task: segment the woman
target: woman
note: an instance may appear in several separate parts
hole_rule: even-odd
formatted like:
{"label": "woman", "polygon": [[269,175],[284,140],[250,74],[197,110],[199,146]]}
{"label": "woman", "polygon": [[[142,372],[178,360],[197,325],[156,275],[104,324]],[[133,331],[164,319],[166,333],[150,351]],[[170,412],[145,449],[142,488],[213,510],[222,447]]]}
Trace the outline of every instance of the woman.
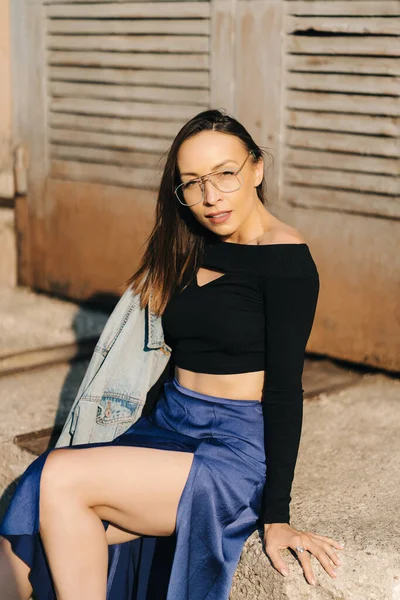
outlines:
{"label": "woman", "polygon": [[[336,577],[333,565],[341,564],[335,551],[342,547],[335,539],[291,527],[289,515],[290,493],[300,438],[303,400],[302,377],[305,347],[312,327],[319,289],[318,273],[307,243],[294,228],[277,219],[264,206],[264,167],[261,149],[239,122],[215,109],[195,115],[178,133],[169,151],[158,195],[156,221],[140,267],[129,281],[144,308],[150,302],[155,315],[161,315],[167,344],[171,347],[176,371],[163,386],[156,405],[113,441],[50,451],[40,457],[25,471],[1,527],[3,556],[1,570],[6,600],[30,598],[32,580],[38,599],[81,600],[131,600],[132,587],[112,584],[111,580],[127,566],[115,559],[111,569],[107,545],[123,545],[145,536],[164,537],[175,535],[177,540],[166,600],[223,600],[229,596],[232,579],[246,538],[262,524],[266,551],[276,569],[283,574],[288,570],[277,550],[289,547],[296,551],[308,582],[315,583],[308,552],[316,556],[330,576]],[[30,520],[24,515],[29,506]]]}

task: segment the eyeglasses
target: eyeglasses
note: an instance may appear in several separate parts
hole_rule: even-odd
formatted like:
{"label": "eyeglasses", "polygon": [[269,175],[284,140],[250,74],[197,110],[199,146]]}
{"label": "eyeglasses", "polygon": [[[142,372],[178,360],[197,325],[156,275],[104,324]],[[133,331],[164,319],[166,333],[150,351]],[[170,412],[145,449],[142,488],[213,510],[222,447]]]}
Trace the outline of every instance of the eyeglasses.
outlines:
{"label": "eyeglasses", "polygon": [[237,171],[231,171],[227,170],[220,172],[213,172],[181,184],[176,187],[174,192],[179,202],[186,207],[194,206],[204,200],[204,181],[209,180],[215,188],[222,192],[228,193],[236,191],[243,185],[237,174],[242,170],[250,155],[255,156],[254,152],[250,151],[242,165]]}

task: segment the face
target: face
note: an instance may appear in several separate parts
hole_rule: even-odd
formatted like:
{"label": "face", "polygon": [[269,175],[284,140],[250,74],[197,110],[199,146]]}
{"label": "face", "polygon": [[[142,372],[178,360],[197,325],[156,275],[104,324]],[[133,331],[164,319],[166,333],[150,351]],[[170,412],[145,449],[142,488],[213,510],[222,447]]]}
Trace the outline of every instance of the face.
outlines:
{"label": "face", "polygon": [[228,238],[234,234],[245,233],[246,229],[251,230],[252,222],[257,220],[257,211],[260,204],[256,189],[263,179],[263,161],[261,157],[255,165],[253,155],[248,156],[249,152],[240,139],[235,136],[215,131],[203,131],[188,139],[183,142],[178,152],[177,163],[182,183],[186,183],[195,178],[211,173],[235,173],[249,157],[237,176],[242,185],[238,190],[228,192],[220,191],[208,180],[204,181],[204,197],[202,201],[185,209],[192,212],[194,216],[203,226],[224,238]]}

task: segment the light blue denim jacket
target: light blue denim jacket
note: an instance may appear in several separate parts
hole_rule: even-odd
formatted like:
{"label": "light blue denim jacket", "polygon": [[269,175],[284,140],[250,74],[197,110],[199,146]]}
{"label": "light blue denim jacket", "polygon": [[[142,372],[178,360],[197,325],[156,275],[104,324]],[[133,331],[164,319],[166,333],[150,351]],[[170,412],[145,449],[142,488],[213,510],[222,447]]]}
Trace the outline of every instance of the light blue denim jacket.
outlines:
{"label": "light blue denim jacket", "polygon": [[56,445],[58,447],[80,444],[110,441],[125,431],[141,416],[148,392],[164,372],[171,355],[171,348],[165,343],[161,319],[154,314],[149,307],[142,309],[139,303],[140,297],[129,287],[121,297],[107,321],[102,331],[79,389]]}

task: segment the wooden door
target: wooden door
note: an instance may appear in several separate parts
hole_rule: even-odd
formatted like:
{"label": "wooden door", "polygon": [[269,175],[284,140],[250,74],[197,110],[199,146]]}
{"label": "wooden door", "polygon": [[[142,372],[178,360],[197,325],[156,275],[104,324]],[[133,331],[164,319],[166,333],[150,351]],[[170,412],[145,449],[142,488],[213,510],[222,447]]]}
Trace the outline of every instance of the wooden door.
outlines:
{"label": "wooden door", "polygon": [[163,156],[177,132],[186,120],[208,107],[210,102],[210,2],[114,2],[101,3],[85,0],[15,0],[13,17],[16,84],[16,142],[24,145],[29,153],[29,195],[17,203],[20,238],[20,281],[36,288],[79,300],[90,298],[95,294],[116,291],[137,266],[142,246],[152,226],[156,193],[163,164]]}
{"label": "wooden door", "polygon": [[278,210],[307,236],[319,266],[321,278],[321,293],[309,349],[327,355],[395,371],[400,369],[400,78],[400,2],[388,0],[287,0],[284,5],[283,70],[280,194]]}
{"label": "wooden door", "polygon": [[286,2],[284,79],[285,85],[283,198],[291,205],[334,209],[388,218],[400,218],[399,183],[400,160],[399,155],[400,75],[400,2],[359,0],[348,2],[333,0],[303,0]]}

